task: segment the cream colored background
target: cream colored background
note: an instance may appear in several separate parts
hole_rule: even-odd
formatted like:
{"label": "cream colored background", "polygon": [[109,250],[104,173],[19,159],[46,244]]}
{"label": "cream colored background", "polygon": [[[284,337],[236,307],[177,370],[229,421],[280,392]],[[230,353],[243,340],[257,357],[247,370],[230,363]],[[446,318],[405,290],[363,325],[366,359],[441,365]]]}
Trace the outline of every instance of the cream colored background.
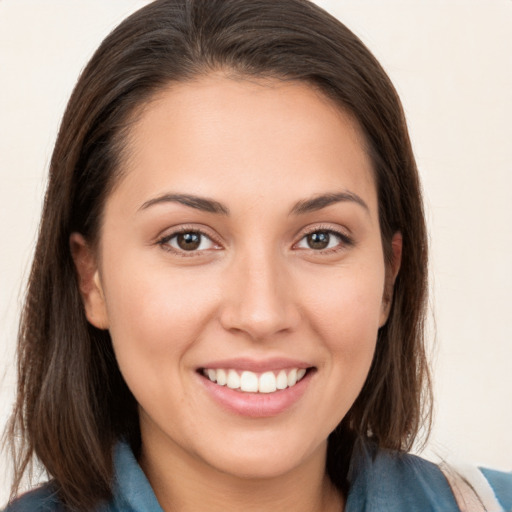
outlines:
{"label": "cream colored background", "polygon": [[[402,97],[423,181],[432,243],[432,305],[437,330],[434,363],[437,412],[433,434],[426,453],[428,457],[445,456],[512,471],[512,142],[512,0],[419,1],[377,0],[318,0],[320,4],[332,12],[360,36],[386,68]],[[14,395],[14,341],[22,287],[28,271],[45,184],[45,175],[59,120],[78,74],[102,38],[127,14],[147,1],[131,0],[0,0],[0,409],[0,427],[6,422]],[[0,458],[0,504],[5,502],[8,476],[5,456]]]}

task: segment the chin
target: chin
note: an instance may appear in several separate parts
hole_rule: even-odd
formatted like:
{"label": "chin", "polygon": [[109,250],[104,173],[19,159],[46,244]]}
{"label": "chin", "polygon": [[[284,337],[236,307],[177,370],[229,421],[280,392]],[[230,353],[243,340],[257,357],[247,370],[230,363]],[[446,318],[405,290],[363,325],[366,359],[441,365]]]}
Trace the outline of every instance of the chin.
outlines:
{"label": "chin", "polygon": [[296,468],[300,466],[301,460],[297,459],[291,461],[280,453],[279,460],[274,460],[277,459],[266,454],[264,456],[258,455],[250,456],[234,457],[227,461],[220,461],[215,468],[222,473],[237,478],[247,480],[265,480],[279,478],[291,472]]}
{"label": "chin", "polygon": [[209,454],[205,458],[210,465],[222,473],[243,479],[257,480],[278,478],[284,476],[305,465],[306,461],[320,457],[321,464],[323,464],[327,445],[327,441],[322,442],[319,446],[315,447],[308,446],[303,443],[288,443],[289,439],[265,443],[261,439],[252,443],[245,442],[243,448],[237,443],[229,445],[224,444],[221,453]]}

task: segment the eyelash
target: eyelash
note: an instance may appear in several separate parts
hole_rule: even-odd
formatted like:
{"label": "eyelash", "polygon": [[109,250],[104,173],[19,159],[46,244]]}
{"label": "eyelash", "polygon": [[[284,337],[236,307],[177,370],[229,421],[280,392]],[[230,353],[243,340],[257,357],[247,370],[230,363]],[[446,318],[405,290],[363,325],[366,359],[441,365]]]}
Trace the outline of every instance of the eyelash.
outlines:
{"label": "eyelash", "polygon": [[[309,250],[317,254],[327,254],[334,253],[354,245],[353,239],[341,232],[328,227],[316,226],[315,228],[305,232],[294,246],[301,250]],[[183,249],[179,249],[172,247],[169,243],[170,241],[181,234],[195,234],[205,238],[215,245],[220,246],[220,244],[209,234],[200,228],[183,226],[177,230],[158,239],[157,242],[163,249],[181,257],[190,257],[199,256],[209,249],[198,249],[188,251]],[[333,236],[339,239],[339,243],[334,247],[324,249],[300,248],[296,247],[304,240],[315,233],[324,233],[330,236]]]}

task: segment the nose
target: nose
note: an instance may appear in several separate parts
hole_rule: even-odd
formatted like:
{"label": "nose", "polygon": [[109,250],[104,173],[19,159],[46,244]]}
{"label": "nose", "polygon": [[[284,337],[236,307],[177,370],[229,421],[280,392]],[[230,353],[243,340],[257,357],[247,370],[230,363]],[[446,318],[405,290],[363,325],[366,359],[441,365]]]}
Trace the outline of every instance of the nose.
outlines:
{"label": "nose", "polygon": [[298,305],[294,299],[293,285],[290,273],[286,267],[285,257],[278,256],[271,251],[263,252],[248,251],[233,262],[229,274],[224,281],[223,307],[220,316],[221,323],[225,330],[237,333],[243,333],[254,340],[263,340],[271,338],[275,335],[293,331],[297,328],[301,317]]}

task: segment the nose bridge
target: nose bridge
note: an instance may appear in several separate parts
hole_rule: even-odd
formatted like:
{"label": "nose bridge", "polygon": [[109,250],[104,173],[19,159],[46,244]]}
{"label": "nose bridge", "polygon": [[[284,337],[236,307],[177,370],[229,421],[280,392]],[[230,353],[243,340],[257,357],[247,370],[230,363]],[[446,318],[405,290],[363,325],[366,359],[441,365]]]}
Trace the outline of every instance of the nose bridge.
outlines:
{"label": "nose bridge", "polygon": [[225,303],[221,321],[226,329],[246,332],[253,339],[263,339],[277,333],[293,329],[297,324],[299,316],[294,303],[291,291],[293,287],[286,266],[286,258],[281,255],[271,246],[260,244],[255,244],[242,250],[236,255],[232,264],[235,268],[228,285],[230,289],[227,294],[228,299]]}

